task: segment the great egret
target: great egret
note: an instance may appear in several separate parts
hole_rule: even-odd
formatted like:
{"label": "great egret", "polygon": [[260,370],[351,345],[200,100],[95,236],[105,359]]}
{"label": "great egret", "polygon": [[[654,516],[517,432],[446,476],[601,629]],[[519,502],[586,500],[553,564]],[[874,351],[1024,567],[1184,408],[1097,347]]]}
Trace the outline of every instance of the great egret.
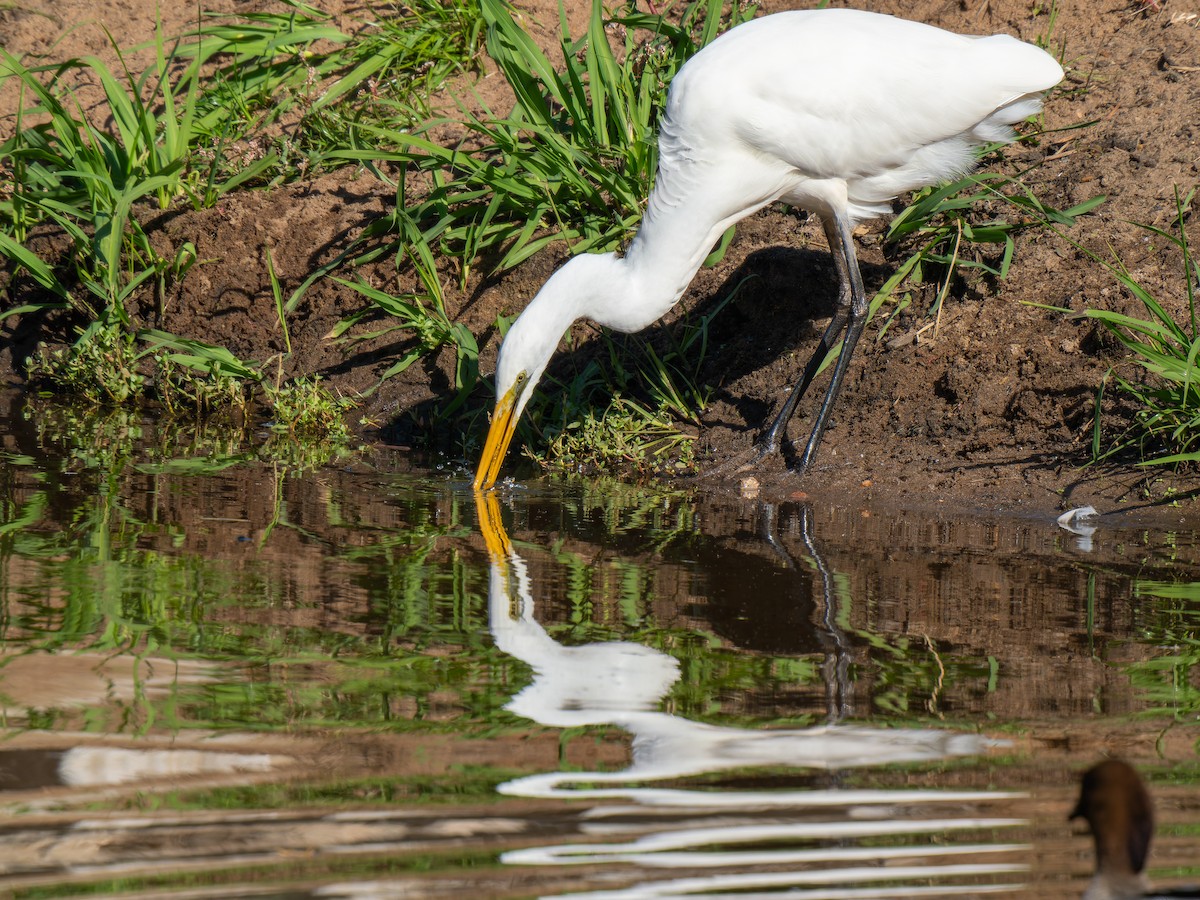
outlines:
{"label": "great egret", "polygon": [[564,332],[580,317],[626,333],[646,328],[675,305],[721,234],[735,222],[778,200],[819,215],[841,280],[837,308],[809,364],[761,442],[761,453],[777,451],[785,425],[837,336],[845,329],[845,340],[799,467],[803,471],[813,460],[866,317],[867,303],[852,239],[855,224],[890,212],[890,200],[900,193],[960,176],[973,168],[975,146],[1014,138],[1009,126],[1039,111],[1042,93],[1062,80],[1063,68],[1045,51],[1007,35],[971,37],[884,15],[842,8],[774,13],[733,28],[687,61],[672,81],[660,133],[658,175],[639,231],[625,252],[575,256],[552,275],[507,332],[496,368],[497,401],[474,485],[482,490],[493,486],[521,414]]}

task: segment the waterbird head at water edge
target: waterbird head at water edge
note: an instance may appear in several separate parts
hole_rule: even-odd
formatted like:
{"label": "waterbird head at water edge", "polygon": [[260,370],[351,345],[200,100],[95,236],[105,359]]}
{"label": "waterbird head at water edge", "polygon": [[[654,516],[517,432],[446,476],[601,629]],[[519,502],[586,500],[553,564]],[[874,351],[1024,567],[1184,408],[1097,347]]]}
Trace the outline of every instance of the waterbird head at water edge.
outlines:
{"label": "waterbird head at water edge", "polygon": [[1096,873],[1084,895],[1084,900],[1121,900],[1144,897],[1147,887],[1144,872],[1154,827],[1152,801],[1138,774],[1128,763],[1111,758],[1096,765],[1083,774],[1080,797],[1069,818],[1084,818],[1088,823],[1095,843]]}
{"label": "waterbird head at water edge", "polygon": [[575,256],[554,273],[511,326],[502,343],[495,374],[497,400],[474,483],[475,490],[487,490],[494,484],[523,411],[563,335],[573,322],[582,317],[599,318],[598,304],[612,288],[606,275],[611,275],[613,254]]}

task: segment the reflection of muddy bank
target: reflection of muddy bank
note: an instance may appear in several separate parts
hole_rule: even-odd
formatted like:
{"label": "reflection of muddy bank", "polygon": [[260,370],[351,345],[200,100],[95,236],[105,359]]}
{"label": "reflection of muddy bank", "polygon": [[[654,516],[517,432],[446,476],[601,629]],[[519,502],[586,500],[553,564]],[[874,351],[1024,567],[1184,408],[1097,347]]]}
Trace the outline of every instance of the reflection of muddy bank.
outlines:
{"label": "reflection of muddy bank", "polygon": [[[1082,889],[1088,841],[1066,830],[1077,770],[1109,751],[1145,764],[1194,761],[1194,731],[1169,725],[1172,713],[1126,719],[1111,714],[1153,705],[1113,661],[1167,653],[1164,593],[1133,598],[1138,578],[1200,582],[1191,536],[1119,531],[1102,517],[1086,553],[1050,519],[970,518],[823,506],[805,509],[608,484],[539,482],[503,490],[504,516],[529,587],[490,607],[486,548],[467,487],[424,476],[326,469],[299,477],[258,466],[192,477],[129,465],[104,475],[42,463],[9,467],[0,500],[16,513],[0,549],[0,687],[11,730],[2,736],[0,763],[15,775],[0,798],[27,882],[99,881],[148,871],[172,886],[287,883],[289,897],[328,883],[331,896],[363,896],[345,883],[349,869],[386,882],[391,895],[546,895],[672,879],[661,863],[673,854],[724,875],[731,858],[688,842],[718,837],[732,854],[778,849],[804,860],[810,832],[788,831],[788,848],[755,846],[799,823],[857,851],[887,844],[908,864],[946,837],[939,867],[974,850],[1033,843],[1041,857],[1005,849],[981,850],[990,866],[1033,864],[1031,897],[1059,898]],[[936,823],[936,833],[846,835],[836,828],[887,828],[891,821]],[[1171,813],[1180,824],[1193,812],[1182,789]],[[1182,842],[1165,839],[1158,851],[1180,861]]]}
{"label": "reflection of muddy bank", "polygon": [[305,770],[313,770],[322,745],[310,740],[258,739],[250,735],[189,733],[170,737],[151,735],[123,738],[77,732],[7,731],[0,733],[0,811],[81,808],[86,804],[174,791],[201,791],[222,786],[260,784],[293,778]]}
{"label": "reflection of muddy bank", "polygon": [[[207,884],[182,895],[191,898],[270,896],[376,898],[462,897],[464,890],[478,897],[552,896],[582,890],[619,891],[636,884],[668,885],[674,874],[655,861],[655,854],[695,853],[719,864],[721,848],[655,845],[651,833],[680,828],[685,820],[667,809],[637,811],[628,804],[598,801],[570,804],[509,798],[480,804],[371,803],[347,790],[345,801],[322,808],[294,801],[284,808],[212,809],[169,808],[154,812],[123,808],[114,812],[28,813],[8,820],[0,838],[0,891],[39,884],[88,884],[121,877],[133,897],[161,899],[188,885]],[[982,791],[997,774],[1008,784],[1034,787],[1031,799],[991,804],[985,814],[1028,819],[1028,827],[994,831],[995,842],[1032,844],[1033,850],[996,855],[995,861],[1032,866],[1019,897],[1040,900],[1079,897],[1090,871],[1090,840],[1080,831],[1074,834],[1065,819],[1078,791],[1068,770],[1076,763],[1062,755],[991,771],[962,769],[955,780]],[[1155,790],[1162,817],[1154,864],[1161,867],[1194,865],[1195,844],[1185,826],[1200,819],[1200,802],[1189,787],[1162,785]],[[537,847],[570,856],[580,851],[551,849],[561,844],[585,845],[599,856],[563,865],[550,861],[502,867],[494,865],[499,853]],[[711,824],[766,835],[779,824],[776,810],[742,814],[715,810]],[[170,892],[135,889],[142,874],[172,879]],[[296,775],[317,785],[328,777],[319,766]],[[961,807],[928,808],[926,815],[961,814]],[[729,869],[718,864],[696,872],[721,876]],[[954,895],[965,900],[983,895],[962,888]],[[646,859],[620,859],[630,852],[646,853]],[[1053,784],[1044,767],[1065,780]],[[765,844],[745,850],[780,850]],[[690,837],[702,839],[712,836],[696,830]],[[942,783],[941,774],[926,783]]]}
{"label": "reflection of muddy bank", "polygon": [[[407,809],[211,811],[100,816],[71,820],[50,816],[5,828],[0,847],[0,887],[94,882],[112,878],[175,877],[206,871],[228,875],[231,868],[262,872],[231,893],[214,886],[196,896],[250,896],[259,893],[262,883],[292,886],[286,897],[307,897],[315,882],[328,881],[339,868],[355,868],[352,859],[483,853],[523,840],[545,840],[575,831],[574,816],[538,807],[498,814],[488,807],[429,810]],[[405,882],[396,879],[390,884],[400,888]]]}
{"label": "reflection of muddy bank", "polygon": [[[620,621],[633,609],[650,617],[659,627],[715,634],[728,648],[768,657],[814,655],[821,647],[822,618],[831,607],[845,638],[846,655],[857,676],[843,706],[860,716],[903,709],[945,715],[982,707],[995,715],[1025,718],[1127,712],[1139,706],[1125,674],[1104,664],[1106,658],[1134,661],[1154,653],[1142,642],[1158,616],[1153,599],[1135,597],[1137,581],[1158,567],[1166,578],[1200,578],[1200,552],[1194,540],[1171,534],[1124,529],[1110,519],[1091,520],[1097,529],[1086,554],[1050,516],[1043,521],[990,515],[962,517],[816,505],[809,512],[812,539],[829,571],[827,580],[812,564],[801,526],[803,505],[791,502],[778,508],[750,501],[678,500],[662,511],[628,510],[611,537],[590,543],[573,540],[605,507],[580,508],[568,523],[552,515],[553,500],[532,490],[511,492],[513,539],[522,545],[542,622],[564,625],[575,615],[575,602],[563,599],[585,579],[599,621]],[[813,714],[824,701],[819,686],[798,684],[784,697],[741,691],[723,707],[728,714],[753,714],[761,703],[784,715]],[[629,585],[630,548],[636,548],[640,579]],[[583,565],[564,567],[564,550]],[[681,527],[683,519],[693,521],[701,534]],[[671,539],[654,544],[664,531]]]}
{"label": "reflection of muddy bank", "polygon": [[10,726],[20,724],[28,713],[117,704],[128,704],[138,699],[159,699],[181,688],[216,681],[219,664],[201,660],[175,659],[91,653],[27,653],[16,655],[0,647],[0,710]]}

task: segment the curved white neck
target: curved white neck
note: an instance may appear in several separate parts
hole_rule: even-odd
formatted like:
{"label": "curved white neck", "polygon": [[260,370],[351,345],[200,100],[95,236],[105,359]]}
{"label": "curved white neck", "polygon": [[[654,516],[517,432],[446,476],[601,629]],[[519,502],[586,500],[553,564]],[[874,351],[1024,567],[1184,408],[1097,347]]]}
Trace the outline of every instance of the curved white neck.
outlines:
{"label": "curved white neck", "polygon": [[637,316],[631,316],[631,326],[621,330],[632,331],[646,327],[670,310],[684,294],[700,267],[728,228],[779,197],[784,183],[775,171],[755,172],[749,191],[752,201],[746,199],[747,183],[731,184],[723,182],[704,164],[661,170],[641,226],[622,259],[631,289],[630,305],[638,305]]}

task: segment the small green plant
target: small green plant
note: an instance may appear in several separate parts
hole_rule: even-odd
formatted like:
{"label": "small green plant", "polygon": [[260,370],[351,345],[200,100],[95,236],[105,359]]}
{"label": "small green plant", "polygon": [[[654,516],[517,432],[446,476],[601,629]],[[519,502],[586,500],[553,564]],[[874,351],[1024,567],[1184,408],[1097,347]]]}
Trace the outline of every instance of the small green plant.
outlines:
{"label": "small green plant", "polygon": [[701,381],[701,371],[708,354],[710,326],[713,321],[737,296],[745,283],[744,279],[709,311],[695,320],[689,315],[685,315],[665,331],[666,348],[660,352],[651,344],[639,338],[637,340],[642,346],[639,374],[648,392],[653,407],[666,411],[680,420],[700,425],[699,415],[708,405],[712,389]]}
{"label": "small green plant", "polygon": [[1048,4],[1036,3],[1031,11],[1033,17],[1046,16],[1043,31],[1035,37],[1035,44],[1044,50],[1054,54],[1060,62],[1064,59],[1066,50],[1066,37],[1056,38],[1055,31],[1058,23],[1059,9],[1058,0],[1049,0]]}
{"label": "small green plant", "polygon": [[[73,241],[73,269],[85,293],[73,292],[59,282],[49,266],[30,266],[26,257],[16,255],[15,262],[25,265],[36,279],[51,290],[55,297],[43,306],[58,307],[65,301],[94,321],[112,312],[118,319],[125,319],[125,302],[129,295],[154,274],[158,259],[132,211],[135,203],[148,195],[167,190],[178,164],[156,173],[144,164],[143,135],[136,127],[112,136],[73,112],[18,61],[0,49],[0,61],[9,76],[14,76],[40,100],[39,105],[28,112],[49,116],[49,123],[22,131],[0,147],[0,155],[16,174],[16,188],[0,210],[7,245],[20,244],[34,225],[49,219]],[[138,257],[150,263],[132,277],[127,279],[124,262]],[[115,83],[107,69],[100,78],[110,91]]]}
{"label": "small green plant", "polygon": [[[1109,368],[1097,392],[1092,445],[1093,459],[1100,460],[1122,451],[1135,450],[1142,458],[1140,465],[1169,465],[1200,462],[1200,334],[1195,293],[1200,267],[1191,252],[1183,222],[1195,193],[1194,189],[1183,197],[1176,190],[1176,234],[1145,224],[1140,227],[1176,248],[1181,254],[1183,303],[1182,315],[1171,314],[1168,303],[1159,300],[1131,274],[1119,259],[1110,263],[1091,254],[1115,276],[1118,282],[1142,304],[1147,316],[1142,318],[1099,309],[1088,309],[1083,313],[1113,335],[1130,353],[1129,361]],[[1133,422],[1105,448],[1102,424],[1103,399],[1110,382],[1134,407]],[[1118,372],[1131,366],[1144,372],[1143,378],[1122,375]]]}
{"label": "small green plant", "polygon": [[[333,26],[330,17],[296,0],[283,0],[289,11],[209,20],[181,39],[167,39],[159,28],[151,44],[155,61],[139,76],[129,71],[122,48],[109,38],[119,64],[114,72],[95,57],[33,68],[0,49],[0,77],[10,78],[24,93],[13,137],[0,146],[0,249],[12,270],[23,269],[44,290],[43,296],[4,315],[70,308],[89,322],[76,349],[43,356],[33,367],[44,382],[84,396],[114,401],[139,395],[148,382],[132,364],[125,384],[102,373],[87,379],[86,365],[130,358],[158,371],[150,382],[169,411],[211,414],[223,398],[243,412],[249,395],[265,381],[260,365],[241,361],[226,350],[152,328],[137,333],[150,347],[145,353],[134,349],[129,301],[143,289],[157,288],[158,326],[167,326],[167,293],[198,261],[195,245],[184,241],[173,256],[159,257],[141,223],[146,204],[210,206],[228,191],[305,170],[328,145],[344,146],[362,116],[410,125],[427,91],[471,64],[483,38],[478,0],[420,0],[396,16],[372,21],[353,37]],[[443,338],[460,347],[459,381],[463,398],[475,381],[474,337],[448,320],[437,296]],[[24,244],[38,227],[67,235],[72,246],[67,261],[41,258]],[[106,102],[94,112],[83,110],[63,85],[79,71],[102,87]],[[312,279],[285,303],[268,251],[266,259],[286,353],[292,350],[286,317]],[[267,134],[267,127],[299,107],[301,147]],[[304,154],[300,168],[289,171],[284,154]]]}
{"label": "small green plant", "polygon": [[[362,123],[388,123],[390,127],[406,128],[428,113],[427,97],[452,75],[473,67],[482,41],[483,24],[477,0],[417,0],[361,25],[352,35],[332,25],[332,17],[296,0],[283,0],[287,12],[260,12],[215,18],[189,35],[179,51],[181,55],[221,60],[212,75],[206,109],[223,107],[234,111],[233,138],[250,130],[265,137],[278,155],[282,172],[292,169],[301,173],[326,164],[326,153],[360,144],[359,127]],[[285,138],[269,137],[265,126],[286,115],[299,116],[299,122]]]}
{"label": "small green plant", "polygon": [[265,391],[274,419],[271,425],[272,431],[308,441],[330,441],[336,443],[349,442],[351,435],[344,419],[344,413],[356,404],[348,398],[334,396],[317,377],[301,377],[281,386],[266,385]]}
{"label": "small green plant", "polygon": [[[69,304],[93,320],[110,312],[125,322],[127,299],[149,279],[157,277],[162,290],[167,279],[182,277],[195,260],[194,249],[183,248],[173,259],[160,259],[143,229],[137,211],[140,204],[153,198],[162,209],[180,197],[188,197],[194,205],[212,204],[219,195],[258,175],[274,162],[264,157],[217,182],[212,164],[200,149],[219,125],[220,111],[202,114],[202,57],[181,68],[160,31],[155,41],[156,63],[136,78],[127,68],[121,48],[109,37],[123,72],[117,75],[96,58],[31,69],[0,49],[0,73],[15,80],[34,105],[21,111],[16,134],[0,147],[0,163],[13,171],[15,188],[0,204],[0,226],[7,250],[22,243],[36,224],[50,221],[73,241],[73,270],[83,294],[57,282],[50,267],[30,263],[28,252],[12,257],[54,294],[47,306]],[[59,82],[65,73],[84,68],[104,89],[106,105],[95,113],[83,112]],[[45,120],[27,129],[20,124],[31,115]]]}
{"label": "small green plant", "polygon": [[641,474],[683,474],[693,471],[695,462],[693,447],[695,436],[681,433],[670,413],[664,409],[653,410],[618,395],[612,397],[608,407],[599,412],[589,407],[579,408],[577,417],[566,423],[550,441],[545,458],[538,461],[552,469],[591,474],[598,472],[616,470]]}
{"label": "small green plant", "polygon": [[[1058,210],[1041,201],[1020,179],[994,172],[978,172],[943,186],[926,188],[915,193],[909,205],[891,221],[885,240],[892,245],[914,240],[918,245],[899,265],[871,302],[872,317],[889,300],[896,305],[878,335],[882,338],[895,316],[907,306],[908,300],[900,293],[903,285],[941,280],[941,286],[928,314],[938,315],[957,270],[972,270],[1002,279],[1007,277],[1016,250],[1016,237],[1024,231],[1069,226],[1104,202],[1104,196],[1094,197],[1066,210]],[[998,205],[1019,213],[1015,220],[999,215],[978,222],[980,212]],[[978,251],[992,245],[1000,252],[986,255]]]}
{"label": "small green plant", "polygon": [[240,359],[224,347],[214,346],[198,340],[179,337],[170,333],[154,329],[144,329],[138,332],[138,338],[148,343],[152,352],[159,354],[173,363],[205,373],[258,383],[264,378],[258,366]]}
{"label": "small green plant", "polygon": [[[375,338],[397,331],[408,331],[415,339],[415,345],[380,375],[380,383],[403,372],[424,356],[444,346],[452,346],[456,353],[455,387],[457,396],[441,413],[447,416],[461,405],[477,383],[479,350],[475,337],[465,325],[453,322],[448,314],[433,249],[416,223],[401,206],[393,213],[403,237],[402,252],[416,274],[423,291],[396,296],[375,288],[361,281],[352,282],[337,278],[333,280],[365,296],[370,305],[341,321],[331,332],[331,337],[356,342]],[[378,312],[386,313],[394,319],[379,330],[349,334],[349,330]]]}
{"label": "small green plant", "polygon": [[140,370],[146,351],[140,350],[134,337],[114,322],[98,320],[82,331],[72,347],[48,351],[44,349],[29,362],[29,377],[32,382],[41,383],[95,404],[122,404],[142,396],[146,389],[147,380]]}
{"label": "small green plant", "polygon": [[326,152],[358,145],[361,141],[359,126],[363,123],[383,123],[392,128],[409,128],[430,114],[427,98],[451,76],[474,68],[483,44],[484,24],[478,0],[420,0],[402,6],[399,13],[379,18],[364,26],[347,44],[325,62],[327,67],[339,70],[336,80],[321,92],[306,111],[300,132],[311,156],[321,160]]}
{"label": "small green plant", "polygon": [[235,409],[245,410],[254,389],[260,390],[273,415],[272,430],[309,443],[327,441],[337,444],[348,442],[351,436],[342,415],[356,404],[350,398],[336,397],[315,377],[299,377],[287,383],[272,382],[264,373],[264,367],[240,359],[225,348],[147,328],[139,333],[139,337],[149,343],[160,365],[159,394],[179,390],[178,396],[164,402],[168,405],[188,405],[197,410],[211,409],[216,397],[227,396]]}
{"label": "small green plant", "polygon": [[250,412],[253,387],[258,383],[231,375],[218,369],[201,370],[178,363],[169,352],[155,355],[156,385],[155,395],[171,417],[191,417],[206,419],[217,416],[231,416],[244,422]]}

